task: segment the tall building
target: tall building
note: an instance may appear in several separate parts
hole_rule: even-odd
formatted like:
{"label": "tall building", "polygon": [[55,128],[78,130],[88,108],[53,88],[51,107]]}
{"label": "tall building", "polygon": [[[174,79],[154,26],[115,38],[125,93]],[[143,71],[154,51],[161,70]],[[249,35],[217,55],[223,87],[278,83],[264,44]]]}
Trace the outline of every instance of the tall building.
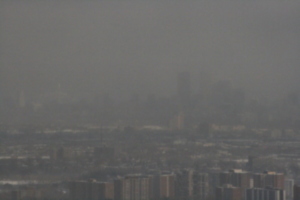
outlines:
{"label": "tall building", "polygon": [[114,183],[115,190],[114,193],[115,200],[149,200],[151,199],[152,191],[152,181],[151,177],[147,176],[137,175],[130,175],[121,179],[115,180]]}
{"label": "tall building", "polygon": [[249,173],[240,169],[232,169],[227,172],[223,172],[219,174],[219,186],[221,186],[229,184],[235,187],[237,187],[241,188],[242,192],[242,196],[244,196],[245,193],[244,193],[247,188],[251,188],[252,186],[251,177]]}
{"label": "tall building", "polygon": [[286,199],[289,200],[293,200],[294,186],[294,180],[292,179],[285,179],[285,184],[284,188],[285,186],[286,195]]}
{"label": "tall building", "polygon": [[74,200],[78,200],[87,199],[88,197],[88,185],[86,181],[74,181],[69,183],[70,199]]}
{"label": "tall building", "polygon": [[192,170],[182,170],[176,173],[175,191],[175,195],[177,198],[188,199],[192,197],[193,195],[193,179],[194,171]]}
{"label": "tall building", "polygon": [[19,107],[21,108],[25,107],[26,103],[25,99],[25,95],[24,91],[21,91],[19,97]]}
{"label": "tall building", "polygon": [[173,174],[161,174],[157,175],[154,175],[152,181],[153,179],[152,185],[153,183],[153,189],[152,191],[153,199],[157,199],[174,198],[175,196],[175,175]]}
{"label": "tall building", "polygon": [[300,198],[300,185],[294,185],[294,200],[299,200]]}
{"label": "tall building", "polygon": [[193,199],[201,200],[205,200],[207,198],[209,191],[209,185],[208,174],[204,173],[202,173],[194,172],[193,177]]}
{"label": "tall building", "polygon": [[181,111],[180,113],[172,118],[171,117],[170,124],[170,129],[173,130],[180,130],[184,129],[185,125],[185,116]]}
{"label": "tall building", "polygon": [[115,154],[115,149],[111,147],[107,147],[103,146],[102,147],[98,147],[94,148],[94,156],[95,160],[100,161],[105,161],[113,159]]}
{"label": "tall building", "polygon": [[243,198],[243,193],[242,188],[238,187],[235,187],[229,184],[228,184],[221,187],[217,187],[216,190],[216,200],[242,200]]}
{"label": "tall building", "polygon": [[204,173],[200,173],[196,171],[195,171],[187,169],[180,171],[176,173],[175,190],[175,197],[181,199],[188,199],[205,200],[207,197],[209,193],[209,183],[208,174]]}
{"label": "tall building", "polygon": [[230,184],[236,187],[240,187],[245,188],[243,189],[249,188],[252,186],[251,181],[251,177],[249,173],[240,169],[232,169],[227,172],[224,172],[220,173],[219,178],[219,182],[220,186],[224,185],[225,184]]}
{"label": "tall building", "polygon": [[253,174],[253,183],[255,188],[260,188],[271,187],[279,189],[284,189],[284,174],[280,173],[273,172],[267,171],[263,172],[265,173],[259,173]]}
{"label": "tall building", "polygon": [[285,195],[285,191],[282,189],[276,189],[269,187],[267,188],[251,188],[246,190],[246,196],[245,200],[286,200]]}
{"label": "tall building", "polygon": [[180,105],[182,109],[186,109],[189,107],[191,98],[191,86],[190,73],[188,72],[182,72],[178,74],[177,79],[177,93]]}
{"label": "tall building", "polygon": [[109,182],[98,182],[94,180],[89,180],[91,181],[74,181],[69,183],[70,199],[75,200],[80,200],[84,199],[95,200],[101,199],[112,200],[114,199],[114,187],[113,183]]}

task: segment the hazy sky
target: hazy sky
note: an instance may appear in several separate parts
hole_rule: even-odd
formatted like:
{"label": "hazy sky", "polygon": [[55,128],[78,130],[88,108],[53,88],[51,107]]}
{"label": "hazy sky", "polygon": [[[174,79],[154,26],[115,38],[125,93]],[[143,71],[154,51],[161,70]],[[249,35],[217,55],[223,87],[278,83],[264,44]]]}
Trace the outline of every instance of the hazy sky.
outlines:
{"label": "hazy sky", "polygon": [[272,97],[286,93],[292,90],[299,90],[300,76],[300,2],[282,1],[267,1],[263,3],[256,1],[235,1],[230,3],[185,1],[90,1],[86,2],[74,1],[66,1],[62,3],[58,1],[0,1],[0,23],[1,77],[3,88],[13,93],[22,90],[27,94],[40,94],[54,90],[59,83],[64,91],[71,94],[99,94],[107,92],[121,96],[133,93],[175,94],[176,85],[176,74],[181,71],[190,71],[192,75],[194,92],[199,88],[201,73],[206,72],[211,74],[214,80],[225,79],[231,80],[236,87],[243,87],[249,91],[262,93]]}

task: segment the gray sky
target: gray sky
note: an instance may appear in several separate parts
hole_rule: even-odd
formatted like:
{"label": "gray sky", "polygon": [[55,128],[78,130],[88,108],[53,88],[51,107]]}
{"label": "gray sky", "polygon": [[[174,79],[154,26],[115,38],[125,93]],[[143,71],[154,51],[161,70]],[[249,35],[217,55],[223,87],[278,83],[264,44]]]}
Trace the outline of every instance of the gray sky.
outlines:
{"label": "gray sky", "polygon": [[4,89],[13,93],[23,90],[28,94],[39,94],[55,89],[60,82],[63,90],[71,94],[89,95],[107,92],[121,96],[133,93],[175,94],[176,83],[176,74],[181,71],[190,71],[194,80],[193,84],[195,92],[199,86],[201,74],[204,70],[210,73],[214,80],[225,79],[230,79],[236,87],[243,87],[250,92],[255,92],[272,97],[284,94],[290,91],[299,89],[300,65],[300,2],[263,1],[264,3],[256,1],[236,1],[232,3],[184,1],[91,1],[87,2],[69,1],[62,3],[58,1],[25,1],[1,1],[0,6],[1,78]]}

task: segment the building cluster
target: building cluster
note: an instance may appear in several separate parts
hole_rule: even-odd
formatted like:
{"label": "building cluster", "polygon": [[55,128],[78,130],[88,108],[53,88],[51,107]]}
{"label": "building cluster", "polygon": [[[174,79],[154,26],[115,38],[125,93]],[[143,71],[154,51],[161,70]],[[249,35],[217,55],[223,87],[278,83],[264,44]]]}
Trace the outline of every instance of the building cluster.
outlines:
{"label": "building cluster", "polygon": [[215,182],[212,174],[202,173],[192,170],[181,170],[174,173],[167,173],[147,175],[134,174],[118,178],[110,182],[98,182],[94,180],[86,181],[73,181],[69,183],[70,200],[79,200],[84,199],[97,200],[101,199],[114,200],[149,200],[153,199],[158,200],[162,199],[179,200],[183,199],[198,200],[299,200],[300,186],[293,184],[289,184],[290,180],[285,180],[285,174],[267,171],[260,173],[252,173],[241,170],[235,169],[219,173],[214,176],[217,180]]}
{"label": "building cluster", "polygon": [[266,171],[262,173],[250,173],[240,170],[229,170],[228,172],[220,173],[220,187],[217,187],[216,192],[216,200],[281,200],[292,199],[291,193],[290,196],[286,195],[286,190],[293,191],[292,185],[289,186],[285,185],[285,179],[284,174],[274,172]]}
{"label": "building cluster", "polygon": [[47,185],[42,184],[38,184],[38,185],[34,184],[30,184],[30,185],[17,186],[9,188],[1,188],[0,199],[3,200],[66,200],[70,199],[68,194],[66,190],[62,189],[61,185],[55,184],[56,185],[50,184],[45,184]]}
{"label": "building cluster", "polygon": [[208,174],[196,172],[192,170],[182,170],[176,173],[166,173],[150,175],[129,175],[116,179],[111,182],[81,181],[74,181],[70,183],[70,199],[75,200],[89,199],[94,200],[102,199],[121,200],[149,200],[154,199],[158,200],[163,199],[193,199],[206,200],[209,192],[208,184],[209,186]]}
{"label": "building cluster", "polygon": [[[198,85],[192,85],[193,79],[189,72],[182,72],[178,74],[176,82],[176,92],[169,96],[157,96],[154,94],[129,94],[122,98],[114,98],[108,93],[98,93],[87,96],[76,96],[72,97],[59,89],[48,94],[40,94],[36,96],[27,96],[25,91],[20,91],[19,94],[4,96],[0,96],[0,120],[5,124],[10,124],[73,125],[99,124],[112,125],[118,125],[123,124],[131,126],[157,125],[168,127],[173,130],[189,129],[201,123],[232,124],[257,125],[264,126],[272,125],[281,129],[286,128],[299,129],[300,106],[299,95],[297,92],[293,92],[286,96],[281,98],[282,100],[273,105],[255,96],[249,97],[244,89],[236,87],[228,80],[213,81],[211,76],[203,74],[202,80],[197,80]],[[1,113],[6,113],[6,115],[1,115]]]}

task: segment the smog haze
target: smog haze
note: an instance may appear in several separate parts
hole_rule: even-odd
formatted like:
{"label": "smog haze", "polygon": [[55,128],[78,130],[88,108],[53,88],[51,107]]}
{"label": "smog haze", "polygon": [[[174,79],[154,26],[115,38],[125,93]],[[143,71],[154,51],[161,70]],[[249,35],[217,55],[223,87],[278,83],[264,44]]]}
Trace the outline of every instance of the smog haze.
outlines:
{"label": "smog haze", "polygon": [[7,94],[14,95],[24,91],[25,95],[35,97],[56,90],[58,86],[66,93],[77,97],[90,96],[107,93],[117,97],[125,98],[134,93],[141,94],[171,95],[176,93],[176,74],[184,70],[191,73],[193,92],[197,92],[200,88],[201,78],[207,74],[215,81],[222,80],[229,80],[237,87],[244,88],[247,94],[267,98],[280,98],[290,92],[299,92],[300,34],[300,2],[248,2],[210,2],[150,1],[146,2],[138,1],[119,2],[115,1],[87,2],[71,1],[35,2],[1,1],[1,69],[2,91]]}

